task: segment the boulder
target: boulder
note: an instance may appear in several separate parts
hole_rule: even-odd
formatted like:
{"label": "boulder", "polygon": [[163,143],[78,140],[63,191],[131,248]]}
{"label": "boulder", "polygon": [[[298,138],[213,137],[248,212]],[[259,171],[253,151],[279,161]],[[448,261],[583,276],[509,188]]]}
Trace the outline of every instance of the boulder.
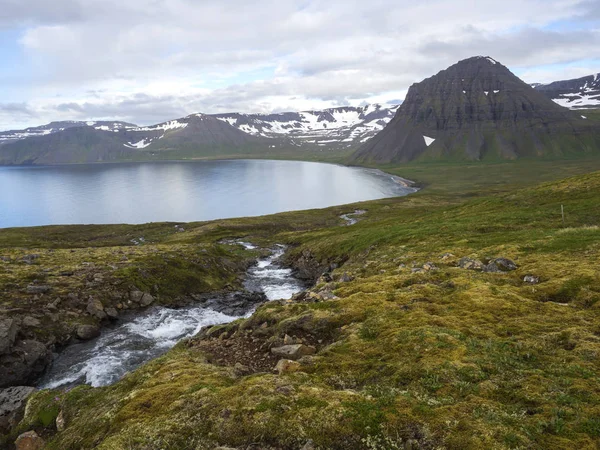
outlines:
{"label": "boulder", "polygon": [[458,265],[460,268],[470,270],[475,270],[482,271],[485,267],[483,263],[479,260],[467,257],[466,257],[459,259]]}
{"label": "boulder", "polygon": [[141,300],[144,295],[144,293],[140,291],[131,291],[129,294],[130,300],[135,303],[140,303]]}
{"label": "boulder", "polygon": [[430,271],[437,270],[437,266],[432,262],[426,262],[422,267],[423,270],[426,271]]}
{"label": "boulder", "polygon": [[504,272],[517,270],[518,267],[515,262],[509,259],[500,257],[502,258],[497,258],[489,262],[494,264],[499,268],[499,270]]}
{"label": "boulder", "polygon": [[8,353],[12,347],[14,343],[18,330],[18,325],[16,320],[11,318],[7,318],[3,319],[0,319],[0,355]]}
{"label": "boulder", "polygon": [[91,315],[101,320],[106,318],[107,314],[105,313],[103,304],[100,300],[90,297],[87,307],[87,312]]}
{"label": "boulder", "polygon": [[274,370],[280,375],[287,373],[291,373],[299,371],[301,367],[300,363],[292,360],[286,359],[280,359],[276,365]]}
{"label": "boulder", "polygon": [[0,389],[0,434],[6,434],[19,423],[22,418],[28,396],[36,390],[35,388],[27,386],[17,386],[4,389]]}
{"label": "boulder", "polygon": [[105,312],[108,316],[109,318],[113,319],[117,319],[118,317],[118,310],[113,307],[107,307],[109,308],[105,308]]}
{"label": "boulder", "polygon": [[271,353],[276,356],[293,360],[297,360],[303,356],[315,354],[316,352],[316,348],[302,344],[294,344],[290,345],[285,345],[280,347],[276,347],[271,349]]}
{"label": "boulder", "polygon": [[155,300],[153,296],[148,293],[144,293],[142,297],[139,302],[142,307],[146,307],[152,304]]}
{"label": "boulder", "polygon": [[39,450],[43,449],[45,445],[45,441],[34,431],[29,431],[20,435],[19,435],[15,442],[15,446],[16,450]]}
{"label": "boulder", "polygon": [[0,388],[27,384],[31,383],[43,373],[52,360],[52,352],[43,344],[34,340],[26,340],[15,343],[11,353],[0,356]]}
{"label": "boulder", "polygon": [[85,324],[77,326],[76,333],[78,338],[84,340],[89,340],[94,338],[100,335],[100,330],[97,326]]}
{"label": "boulder", "polygon": [[350,282],[354,280],[354,277],[346,272],[345,272],[340,276],[339,281],[340,282],[344,282],[342,283]]}

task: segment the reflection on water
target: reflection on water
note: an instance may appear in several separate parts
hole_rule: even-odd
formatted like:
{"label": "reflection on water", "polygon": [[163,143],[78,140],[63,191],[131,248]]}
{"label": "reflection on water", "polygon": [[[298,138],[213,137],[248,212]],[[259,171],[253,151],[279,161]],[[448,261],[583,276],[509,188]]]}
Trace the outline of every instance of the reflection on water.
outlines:
{"label": "reflection on water", "polygon": [[162,221],[183,222],[269,214],[285,211],[318,208],[407,194],[414,191],[394,182],[389,175],[368,169],[310,162],[254,160],[136,163],[42,167],[0,167],[0,227],[26,226],[54,224],[111,223],[141,223]]}

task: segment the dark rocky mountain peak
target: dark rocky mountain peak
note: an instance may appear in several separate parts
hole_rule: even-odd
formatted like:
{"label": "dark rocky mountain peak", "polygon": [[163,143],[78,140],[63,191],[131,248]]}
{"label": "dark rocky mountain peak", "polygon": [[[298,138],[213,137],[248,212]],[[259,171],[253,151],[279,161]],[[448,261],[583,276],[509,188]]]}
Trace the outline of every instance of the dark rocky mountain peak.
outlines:
{"label": "dark rocky mountain peak", "polygon": [[[352,157],[353,163],[386,162],[404,162],[416,159],[467,159],[516,158],[522,156],[541,156],[549,154],[561,154],[563,147],[556,138],[562,137],[568,132],[577,139],[580,130],[586,127],[585,122],[581,117],[559,106],[514,75],[509,69],[491,57],[475,56],[461,61],[433,76],[411,86],[405,99],[394,118],[383,131],[367,142]],[[589,142],[579,142],[579,148],[589,150]]]}

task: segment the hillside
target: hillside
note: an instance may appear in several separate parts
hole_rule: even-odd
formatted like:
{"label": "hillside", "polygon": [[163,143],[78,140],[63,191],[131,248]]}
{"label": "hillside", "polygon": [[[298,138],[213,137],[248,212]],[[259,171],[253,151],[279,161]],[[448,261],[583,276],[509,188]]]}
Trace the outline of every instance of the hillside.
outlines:
{"label": "hillside", "polygon": [[416,159],[453,160],[497,160],[527,157],[562,157],[595,153],[600,149],[600,128],[595,121],[587,121],[578,114],[561,107],[513,75],[508,68],[489,57],[474,57],[459,62],[434,76],[411,86],[405,99],[394,118],[381,133],[365,143],[349,160],[355,164],[408,162]]}
{"label": "hillside", "polygon": [[291,112],[276,114],[196,114],[154,125],[140,127],[120,122],[56,122],[40,127],[0,133],[0,164],[51,164],[93,162],[207,158],[260,157],[303,159],[340,159],[381,130],[392,118],[397,108],[378,105],[370,105],[363,107],[340,107],[321,111]]}
{"label": "hillside", "polygon": [[[313,267],[315,286],[292,301],[265,303],[252,317],[208,329],[108,387],[42,391],[31,397],[24,418],[7,439],[11,443],[19,433],[34,429],[50,449],[121,448],[185,448],[297,448],[365,449],[596,448],[600,437],[598,365],[600,280],[595,265],[600,257],[597,198],[600,172],[557,181],[563,167],[576,174],[598,166],[598,159],[585,162],[509,162],[496,165],[457,166],[452,187],[433,183],[415,195],[360,204],[367,212],[356,225],[344,227],[339,215],[359,206],[354,205],[256,218],[188,224],[179,232],[170,224],[52,227],[0,230],[4,287],[10,291],[1,307],[12,315],[42,316],[47,295],[29,296],[33,302],[23,302],[19,286],[40,277],[56,292],[93,291],[108,306],[120,285],[144,289],[155,284],[165,305],[182,293],[185,283],[200,291],[221,288],[225,282],[235,283],[236,265],[256,254],[227,246],[222,239],[243,238],[264,248],[280,243],[291,246],[285,261],[297,268]],[[81,319],[71,313],[79,304],[65,297],[60,310],[46,313],[63,315],[67,320],[25,321],[22,333],[40,340]],[[317,351],[276,372],[268,349],[281,345],[285,338],[314,346]],[[439,179],[440,168],[421,165],[423,179]],[[130,236],[146,236],[146,244],[133,246]],[[481,172],[478,185],[469,185],[473,169]],[[38,254],[34,264],[21,263],[24,255]],[[500,193],[492,195],[499,177],[504,177]],[[541,179],[555,180],[531,187],[531,183]],[[564,224],[560,215],[561,204],[566,212]],[[68,269],[72,276],[58,276]]]}
{"label": "hillside", "polygon": [[532,85],[535,89],[561,106],[573,109],[589,109],[600,108],[600,73],[574,79],[557,81],[545,84],[537,83]]}

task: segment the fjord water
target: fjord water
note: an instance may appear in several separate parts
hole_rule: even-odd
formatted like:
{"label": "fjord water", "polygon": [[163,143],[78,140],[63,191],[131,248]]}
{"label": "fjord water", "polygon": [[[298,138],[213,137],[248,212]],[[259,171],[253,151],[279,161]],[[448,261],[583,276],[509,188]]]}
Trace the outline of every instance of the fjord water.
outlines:
{"label": "fjord water", "polygon": [[163,221],[182,222],[262,215],[286,211],[318,208],[389,197],[405,195],[414,191],[394,181],[391,176],[376,170],[312,162],[257,160],[224,160],[220,161],[130,163],[32,167],[0,167],[0,228],[60,224],[146,223]]}

